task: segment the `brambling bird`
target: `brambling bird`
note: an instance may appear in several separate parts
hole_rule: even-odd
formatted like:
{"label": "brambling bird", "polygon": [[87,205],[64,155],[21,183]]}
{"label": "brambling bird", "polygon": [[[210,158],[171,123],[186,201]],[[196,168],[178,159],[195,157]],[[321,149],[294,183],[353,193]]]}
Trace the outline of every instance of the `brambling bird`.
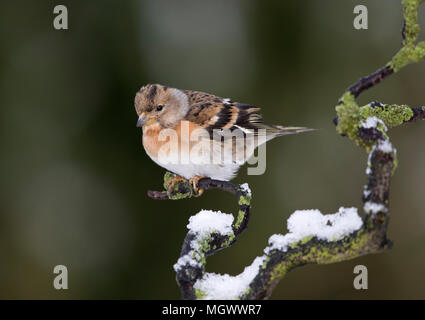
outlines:
{"label": "brambling bird", "polygon": [[[289,134],[295,134],[312,130],[304,127],[286,127],[264,123],[257,107],[232,101],[207,93],[189,90],[182,90],[157,84],[148,84],[140,89],[135,96],[135,108],[138,116],[137,127],[143,127],[143,145],[146,152],[153,161],[176,175],[168,186],[171,190],[178,181],[189,181],[194,190],[201,193],[197,185],[200,179],[207,177],[213,179],[229,181],[234,178],[240,166],[244,164],[253,154],[255,149],[267,141],[276,137]],[[175,139],[171,145],[172,136],[170,132],[175,134]]]}

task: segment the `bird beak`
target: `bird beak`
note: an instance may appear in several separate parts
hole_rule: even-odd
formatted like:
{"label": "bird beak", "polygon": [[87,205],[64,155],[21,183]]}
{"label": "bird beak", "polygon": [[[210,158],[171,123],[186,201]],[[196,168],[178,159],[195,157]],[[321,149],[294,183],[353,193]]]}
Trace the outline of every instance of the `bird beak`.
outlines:
{"label": "bird beak", "polygon": [[138,119],[136,125],[136,127],[141,127],[147,122],[148,118],[148,116],[144,113],[142,113]]}

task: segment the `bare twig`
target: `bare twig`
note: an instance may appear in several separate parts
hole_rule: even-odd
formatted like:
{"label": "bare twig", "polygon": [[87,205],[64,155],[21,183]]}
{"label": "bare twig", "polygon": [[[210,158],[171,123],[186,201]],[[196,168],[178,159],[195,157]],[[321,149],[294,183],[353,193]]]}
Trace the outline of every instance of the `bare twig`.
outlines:
{"label": "bare twig", "polygon": [[354,84],[347,89],[349,91],[355,96],[353,97],[358,97],[362,92],[374,86],[384,80],[385,78],[394,73],[394,71],[391,67],[387,65],[387,66],[381,68],[372,74],[363,78],[360,79]]}

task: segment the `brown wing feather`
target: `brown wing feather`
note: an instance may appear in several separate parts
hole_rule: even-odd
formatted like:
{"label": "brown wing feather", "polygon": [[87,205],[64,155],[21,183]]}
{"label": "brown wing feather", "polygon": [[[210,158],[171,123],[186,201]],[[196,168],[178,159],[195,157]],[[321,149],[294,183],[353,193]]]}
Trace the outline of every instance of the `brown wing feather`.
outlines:
{"label": "brown wing feather", "polygon": [[259,113],[261,109],[255,106],[239,103],[210,94],[196,91],[186,90],[185,92],[188,96],[191,107],[185,119],[195,123],[203,127],[209,132],[211,137],[213,136],[213,130],[227,128],[233,130],[237,128],[242,129],[246,129],[255,135],[259,134],[259,129],[265,130],[267,139],[282,135],[299,133],[312,130],[311,129],[302,127],[286,127],[266,124]]}
{"label": "brown wing feather", "polygon": [[232,155],[233,161],[242,159],[241,163],[244,163],[253,153],[255,149],[261,142],[250,139],[232,139],[229,150],[229,144],[223,142],[221,134],[214,134],[214,130],[222,129],[241,130],[244,132],[243,137],[251,136],[261,136],[268,140],[277,136],[282,135],[307,131],[310,129],[295,127],[285,127],[265,124],[259,112],[261,109],[251,105],[235,102],[213,95],[195,91],[185,91],[189,98],[190,109],[185,118],[185,119],[198,125],[207,130],[209,134],[212,148],[221,154],[222,150],[228,155]]}
{"label": "brown wing feather", "polygon": [[205,128],[212,134],[213,130],[225,128],[235,129],[236,125],[242,128],[251,129],[256,129],[255,123],[262,123],[262,118],[257,112],[261,109],[250,105],[249,105],[231,101],[217,96],[201,92],[187,90],[186,93],[188,95],[191,108],[186,116],[186,120],[192,121]]}

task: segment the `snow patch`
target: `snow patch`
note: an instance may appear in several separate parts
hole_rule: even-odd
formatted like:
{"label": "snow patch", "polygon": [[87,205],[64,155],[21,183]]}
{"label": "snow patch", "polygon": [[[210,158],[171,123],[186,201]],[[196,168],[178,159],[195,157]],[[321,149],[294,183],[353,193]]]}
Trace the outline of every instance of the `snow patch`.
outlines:
{"label": "snow patch", "polygon": [[365,199],[368,198],[371,193],[371,191],[365,187],[363,194],[363,196]]}
{"label": "snow patch", "polygon": [[318,210],[298,210],[293,213],[287,221],[287,226],[289,231],[286,235],[278,234],[272,235],[269,239],[269,246],[264,250],[267,255],[271,250],[276,249],[286,252],[291,243],[297,242],[306,237],[312,236],[322,240],[333,241],[339,240],[348,235],[361,228],[363,223],[357,211],[357,208],[345,208],[341,207],[337,213],[333,214],[324,215]]}
{"label": "snow patch", "polygon": [[245,183],[241,185],[240,186],[240,187],[242,190],[243,191],[249,196],[251,196],[252,195],[251,190],[248,184],[249,183]]}
{"label": "snow patch", "polygon": [[187,266],[188,265],[192,267],[196,267],[200,268],[201,267],[201,263],[199,263],[195,258],[194,260],[193,255],[195,255],[195,253],[194,251],[190,251],[189,253],[179,258],[177,262],[173,267],[176,272],[177,272],[182,268]]}
{"label": "snow patch", "polygon": [[176,272],[188,265],[192,267],[203,267],[200,262],[201,258],[199,251],[200,248],[205,236],[207,236],[211,233],[218,233],[222,235],[228,235],[233,234],[232,224],[234,219],[233,215],[223,213],[219,211],[202,210],[195,215],[189,218],[189,223],[186,227],[196,235],[195,239],[191,241],[190,245],[192,250],[187,254],[179,258],[176,264],[174,264],[174,269]]}
{"label": "snow patch", "polygon": [[375,214],[379,212],[386,212],[387,210],[383,204],[376,203],[369,201],[367,201],[364,205],[364,211],[370,213]]}
{"label": "snow patch", "polygon": [[380,119],[374,116],[370,117],[369,116],[366,120],[361,122],[362,127],[366,129],[373,128],[377,128],[377,124],[381,124],[384,130],[384,131],[388,131],[388,129],[384,122]]}
{"label": "snow patch", "polygon": [[189,223],[187,226],[187,228],[195,233],[200,234],[210,233],[214,232],[218,233],[222,235],[227,235],[233,232],[232,228],[232,224],[234,219],[233,215],[224,213],[220,211],[205,210],[201,210],[200,212],[193,216],[189,218]]}
{"label": "snow patch", "polygon": [[245,267],[244,271],[240,274],[236,276],[231,276],[227,274],[206,273],[203,278],[199,280],[194,284],[194,288],[202,291],[205,295],[202,299],[211,300],[230,300],[239,299],[242,294],[249,288],[249,285],[258,273],[260,268],[264,261],[265,257],[257,257],[250,266]]}
{"label": "snow patch", "polygon": [[385,153],[392,153],[393,149],[392,143],[387,140],[382,140],[378,143],[377,148],[377,149]]}

